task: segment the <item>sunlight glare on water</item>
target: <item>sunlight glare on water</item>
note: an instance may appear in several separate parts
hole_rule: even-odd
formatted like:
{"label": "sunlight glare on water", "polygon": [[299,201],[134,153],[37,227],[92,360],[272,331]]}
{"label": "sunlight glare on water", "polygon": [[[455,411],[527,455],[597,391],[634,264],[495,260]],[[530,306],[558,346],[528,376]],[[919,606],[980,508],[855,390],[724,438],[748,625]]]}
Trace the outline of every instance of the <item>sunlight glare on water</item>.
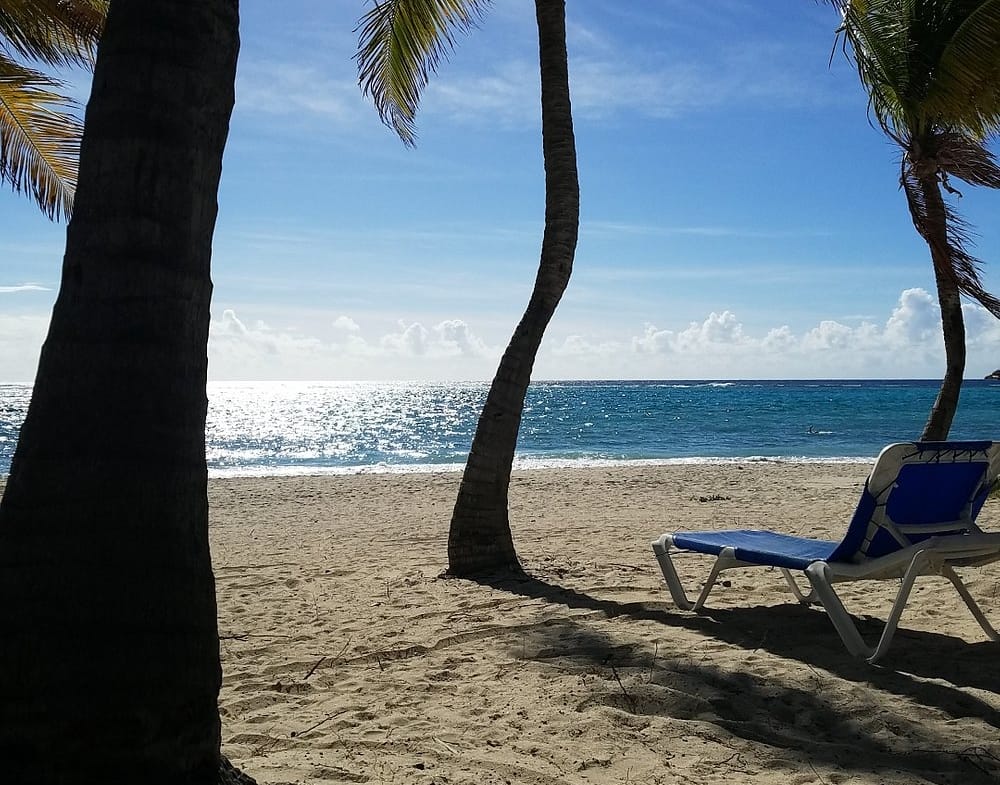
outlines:
{"label": "sunlight glare on water", "polygon": [[402,463],[445,464],[464,462],[486,388],[481,384],[438,385],[405,383],[331,383],[275,382],[271,383],[211,384],[207,431],[211,434],[207,455],[213,473],[226,474],[254,464],[264,471],[282,467],[292,471],[320,467],[387,467]]}

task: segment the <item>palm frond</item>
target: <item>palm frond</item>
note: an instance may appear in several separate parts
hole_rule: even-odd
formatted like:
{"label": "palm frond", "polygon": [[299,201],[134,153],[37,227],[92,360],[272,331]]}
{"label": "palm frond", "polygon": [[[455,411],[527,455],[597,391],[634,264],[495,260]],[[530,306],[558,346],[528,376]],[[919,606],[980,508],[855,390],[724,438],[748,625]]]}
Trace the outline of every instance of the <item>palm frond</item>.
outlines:
{"label": "palm frond", "polygon": [[0,36],[13,52],[26,59],[44,63],[51,66],[91,65],[102,30],[110,0],[3,0],[0,4]]}
{"label": "palm frond", "polygon": [[[922,164],[905,157],[902,164],[901,185],[906,197],[915,228],[934,251],[935,264],[945,276],[951,278],[962,293],[978,302],[993,315],[1000,319],[1000,300],[983,287],[980,269],[982,262],[971,254],[969,248],[973,243],[972,233],[969,226],[943,198],[937,206],[927,201],[918,171]],[[944,237],[935,228],[944,227]],[[947,260],[943,265],[938,264],[938,259]]]}
{"label": "palm frond", "polygon": [[868,90],[870,111],[886,133],[898,141],[910,124],[913,109],[909,96],[912,91],[908,56],[910,51],[908,18],[901,11],[900,3],[889,4],[864,0],[833,0],[839,4],[844,19],[839,32],[847,44],[861,80]]}
{"label": "palm frond", "polygon": [[1000,189],[1000,165],[995,155],[983,142],[964,133],[953,131],[938,133],[939,142],[936,155],[937,163],[942,172],[960,179],[972,185]]}
{"label": "palm frond", "polygon": [[884,130],[893,132],[893,138],[948,127],[960,128],[981,139],[1000,130],[1000,0],[828,0],[840,9],[844,20],[839,33],[847,42],[861,79],[869,91],[871,110]]}
{"label": "palm frond", "polygon": [[79,120],[61,108],[73,105],[66,97],[57,92],[61,83],[0,56],[0,180],[7,181],[16,192],[30,194],[50,219],[71,214],[76,181],[82,125]]}
{"label": "palm frond", "polygon": [[358,29],[359,43],[355,58],[358,66],[360,86],[364,95],[371,97],[383,122],[394,130],[405,144],[413,145],[415,141],[414,119],[422,91],[441,60],[455,45],[455,32],[469,32],[486,13],[491,0],[373,0],[373,7],[361,17]]}
{"label": "palm frond", "polygon": [[945,4],[958,18],[950,26],[955,28],[942,49],[936,65],[936,70],[925,100],[925,107],[928,114],[954,122],[956,118],[961,118],[961,124],[981,138],[1000,129],[1000,0],[980,0],[973,2],[966,1]]}

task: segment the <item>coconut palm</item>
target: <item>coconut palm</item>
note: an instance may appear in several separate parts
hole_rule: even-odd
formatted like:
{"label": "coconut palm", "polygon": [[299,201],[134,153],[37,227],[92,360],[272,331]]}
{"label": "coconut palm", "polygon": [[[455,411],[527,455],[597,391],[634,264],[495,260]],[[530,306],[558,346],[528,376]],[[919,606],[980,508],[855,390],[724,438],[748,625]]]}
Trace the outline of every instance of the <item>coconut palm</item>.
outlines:
{"label": "coconut palm", "polygon": [[1000,188],[1000,166],[987,144],[1000,132],[1000,2],[996,0],[837,0],[844,17],[841,31],[870,97],[870,111],[883,130],[902,150],[900,181],[915,228],[928,245],[934,269],[946,354],[946,373],[921,438],[931,440],[946,439],[957,407],[965,365],[965,330],[960,297],[965,294],[1000,318],[1000,301],[984,289],[979,274],[979,262],[969,251],[969,229],[948,201],[959,194],[952,177],[973,185]]}
{"label": "coconut palm", "polygon": [[3,782],[90,785],[118,782],[170,782],[206,785],[222,780],[218,699],[221,677],[214,583],[209,554],[205,444],[207,351],[211,286],[209,268],[223,150],[233,103],[238,37],[238,0],[112,0],[97,58],[81,147],[79,185],[73,218],[68,227],[61,285],[0,509],[0,757]]}
{"label": "coconut palm", "polygon": [[55,68],[82,65],[91,68],[96,45],[104,25],[109,0],[0,0],[0,180],[6,181],[15,191],[30,194],[50,219],[70,215],[76,183],[81,124],[72,112],[73,102],[60,93],[64,86],[59,81],[26,65],[28,61]]}
{"label": "coconut palm", "polygon": [[[527,309],[515,330],[492,383],[476,429],[450,525],[448,552],[450,575],[471,576],[495,572],[521,571],[510,532],[508,497],[511,470],[525,398],[535,358],[545,330],[569,281],[576,247],[579,219],[579,188],[568,79],[565,21],[565,0],[535,0],[540,62],[541,102],[546,211],[539,268]],[[382,118],[408,143],[413,142],[413,122],[421,89],[443,53],[453,44],[453,32],[469,29],[482,14],[487,4],[470,0],[390,0],[376,3],[361,21],[361,40],[357,57],[363,91],[372,96]]]}

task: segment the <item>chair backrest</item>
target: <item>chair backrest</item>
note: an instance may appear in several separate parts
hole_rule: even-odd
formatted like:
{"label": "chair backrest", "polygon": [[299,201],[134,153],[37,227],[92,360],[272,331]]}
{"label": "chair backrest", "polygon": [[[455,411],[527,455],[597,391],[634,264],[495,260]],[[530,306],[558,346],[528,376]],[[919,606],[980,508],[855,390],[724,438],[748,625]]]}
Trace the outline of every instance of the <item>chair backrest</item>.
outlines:
{"label": "chair backrest", "polygon": [[1000,472],[1000,444],[988,441],[918,442],[891,444],[881,451],[867,480],[857,508],[843,540],[831,555],[830,560],[856,562],[883,556],[932,536],[979,532],[975,520],[995,483]]}

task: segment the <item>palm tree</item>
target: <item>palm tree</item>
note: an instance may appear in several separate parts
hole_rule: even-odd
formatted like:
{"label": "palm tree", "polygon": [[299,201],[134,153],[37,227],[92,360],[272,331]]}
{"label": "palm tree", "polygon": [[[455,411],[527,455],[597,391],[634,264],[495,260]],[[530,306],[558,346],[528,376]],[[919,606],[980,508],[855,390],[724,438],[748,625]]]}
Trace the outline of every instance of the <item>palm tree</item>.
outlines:
{"label": "palm tree", "polygon": [[29,193],[49,219],[70,215],[76,183],[81,123],[70,111],[73,103],[59,92],[63,86],[59,81],[27,66],[13,57],[58,68],[76,65],[91,67],[96,45],[103,28],[109,0],[0,0],[0,180],[6,181],[16,192]]}
{"label": "palm tree", "polygon": [[[521,571],[511,536],[508,509],[510,475],[525,398],[535,358],[547,326],[568,283],[575,254],[579,221],[579,187],[569,88],[565,22],[565,0],[535,0],[540,64],[543,152],[545,171],[546,212],[539,267],[529,304],[508,345],[492,383],[476,429],[450,525],[448,548],[449,573],[458,577]],[[452,44],[451,31],[468,29],[481,15],[486,3],[456,0],[393,0],[377,3],[362,20],[360,45],[357,56],[363,91],[372,96],[383,120],[393,127],[405,142],[413,143],[412,124],[421,91],[444,49]]]}
{"label": "palm tree", "polygon": [[221,676],[214,582],[208,544],[207,474],[204,443],[211,251],[223,150],[233,103],[238,39],[238,0],[112,0],[85,117],[75,211],[68,227],[61,286],[0,509],[0,753],[4,782],[51,783],[172,782],[205,785],[233,777],[220,774],[220,721],[217,702]]}
{"label": "palm tree", "polygon": [[972,298],[1000,318],[1000,301],[984,289],[979,274],[979,261],[969,253],[969,229],[946,198],[959,193],[950,182],[953,177],[971,184],[1000,189],[1000,166],[987,144],[1000,130],[1000,3],[996,0],[837,0],[844,17],[841,30],[870,98],[870,110],[886,135],[902,150],[900,181],[915,228],[930,248],[940,308],[946,356],[946,373],[921,438],[927,440],[946,440],[956,410],[965,366],[965,330],[960,295]]}

